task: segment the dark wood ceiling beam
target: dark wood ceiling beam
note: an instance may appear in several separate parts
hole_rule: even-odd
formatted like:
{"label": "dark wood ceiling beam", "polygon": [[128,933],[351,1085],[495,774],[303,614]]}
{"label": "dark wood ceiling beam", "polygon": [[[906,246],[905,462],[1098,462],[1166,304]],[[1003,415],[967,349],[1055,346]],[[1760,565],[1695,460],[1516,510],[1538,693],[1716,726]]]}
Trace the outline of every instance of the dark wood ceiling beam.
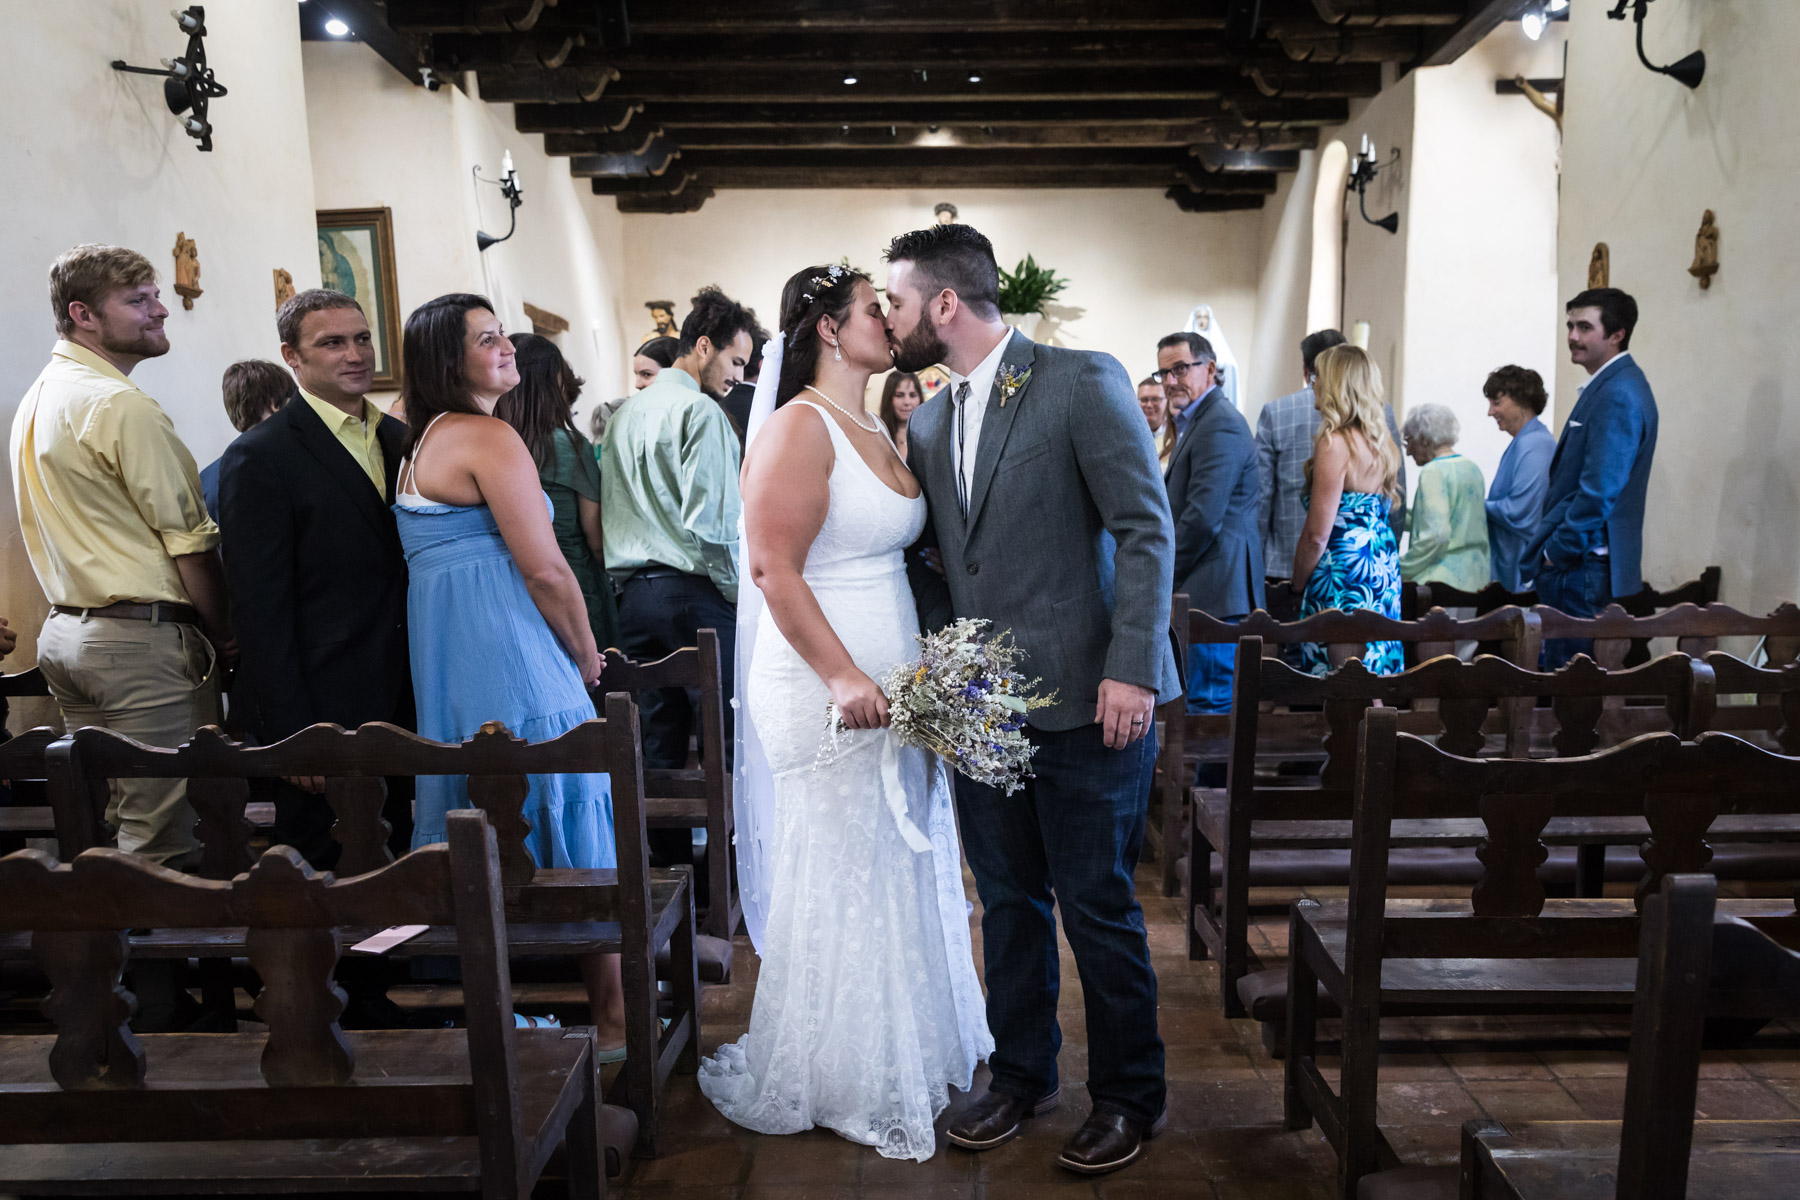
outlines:
{"label": "dark wood ceiling beam", "polygon": [[577,177],[609,177],[660,176],[667,173],[675,161],[683,156],[682,150],[665,139],[657,137],[643,152],[635,154],[617,153],[580,155],[570,158],[570,173]]}
{"label": "dark wood ceiling beam", "polygon": [[573,132],[598,134],[619,132],[637,128],[641,123],[635,119],[644,111],[642,102],[608,98],[597,102],[572,104],[520,103],[514,108],[515,128],[522,133]]}
{"label": "dark wood ceiling beam", "polygon": [[[741,103],[710,101],[660,101],[646,105],[644,117],[679,138],[681,129],[693,126],[726,127],[789,126],[875,128],[903,125],[1107,125],[1212,122],[1223,128],[1261,124],[1281,129],[1341,124],[1350,118],[1347,100],[1280,101],[1253,95],[1224,101],[1122,101],[1106,98],[1006,103],[933,100],[883,106],[782,100]],[[559,127],[558,114],[541,106],[532,111],[528,126],[521,117],[520,130],[548,131]],[[592,118],[572,114],[569,121],[579,128]]]}
{"label": "dark wood ceiling beam", "polygon": [[[918,124],[884,127],[807,127],[785,126],[737,127],[686,127],[671,135],[687,150],[736,149],[822,149],[928,147],[1075,147],[1130,146],[1183,148],[1213,139],[1215,127],[1206,123],[1165,123],[1117,126],[1086,124],[1027,126],[930,126]],[[622,134],[544,134],[545,153],[556,155],[615,152],[638,137],[634,129]]]}
{"label": "dark wood ceiling beam", "polygon": [[[387,21],[394,29],[417,34],[447,32],[484,32],[527,31],[536,27],[546,12],[555,13],[558,0],[387,0]],[[569,8],[578,10],[583,6],[572,1]]]}
{"label": "dark wood ceiling beam", "polygon": [[[947,40],[942,34],[900,33],[850,33],[816,37],[733,35],[635,38],[628,51],[604,50],[605,61],[628,71],[639,68],[656,71],[766,70],[774,66],[866,66],[929,70],[977,67],[1018,69],[1234,66],[1245,62],[1245,53],[1229,46],[1215,33],[1046,34],[974,33]],[[517,61],[563,39],[584,39],[591,55],[601,54],[600,42],[583,29],[515,34],[435,34],[430,41],[439,62],[474,69]],[[1250,57],[1281,61],[1282,53],[1266,40],[1251,48]]]}
{"label": "dark wood ceiling beam", "polygon": [[715,194],[714,189],[701,185],[691,185],[675,196],[660,196],[649,194],[626,194],[617,196],[615,202],[619,211],[628,214],[680,214],[698,211]]}
{"label": "dark wood ceiling beam", "polygon": [[645,125],[617,133],[549,133],[544,135],[544,150],[547,155],[556,156],[623,154],[635,155],[644,153],[664,134],[661,129]]}
{"label": "dark wood ceiling beam", "polygon": [[1433,39],[1430,49],[1424,56],[1423,65],[1445,65],[1454,62],[1506,21],[1518,19],[1531,6],[1532,0],[1469,0],[1467,19],[1447,32],[1443,38]]}
{"label": "dark wood ceiling beam", "polygon": [[[709,168],[693,175],[698,182],[716,189],[862,188],[879,189],[934,187],[1047,188],[1083,187],[1100,188],[1166,188],[1174,184],[1186,185],[1176,171],[1164,166],[1117,168],[1099,171],[1067,167],[995,167],[974,165],[953,173],[923,177],[916,168],[826,166],[797,168],[774,164],[729,169]],[[621,181],[595,180],[598,195],[615,194]],[[634,191],[655,190],[643,181],[632,181]]]}
{"label": "dark wood ceiling beam", "polygon": [[539,103],[562,104],[593,103],[620,77],[618,71],[610,67],[584,67],[555,70],[531,69],[502,69],[482,72],[478,75],[480,95],[485,100],[498,103]]}
{"label": "dark wood ceiling beam", "polygon": [[1212,143],[1192,145],[1188,150],[1208,172],[1285,172],[1297,170],[1299,164],[1297,150],[1236,150]]}
{"label": "dark wood ceiling beam", "polygon": [[1464,21],[1473,5],[1485,0],[1406,0],[1402,3],[1395,3],[1390,0],[1310,0],[1317,18],[1327,24],[1371,27],[1394,26],[1432,26],[1453,27]]}
{"label": "dark wood ceiling beam", "polygon": [[873,69],[715,71],[702,74],[655,72],[639,69],[622,71],[612,94],[653,102],[711,100],[736,103],[788,100],[870,105],[940,100],[994,103],[1070,98],[1118,100],[1205,100],[1231,95],[1291,96],[1295,98],[1356,98],[1376,95],[1380,88],[1380,68],[1372,65],[1310,67],[1285,60],[1258,68],[1252,77],[1234,68],[1097,69],[1072,68],[1049,71],[982,70],[970,73],[950,71],[915,72],[888,68]]}
{"label": "dark wood ceiling beam", "polygon": [[1410,63],[1422,57],[1426,48],[1425,29],[1417,26],[1361,29],[1346,25],[1333,27],[1313,22],[1285,22],[1268,28],[1266,32],[1292,61],[1308,63]]}
{"label": "dark wood ceiling beam", "polygon": [[1177,185],[1169,188],[1165,194],[1167,198],[1175,202],[1182,211],[1193,213],[1212,213],[1261,209],[1266,199],[1260,195],[1206,193],[1196,192],[1184,185]]}

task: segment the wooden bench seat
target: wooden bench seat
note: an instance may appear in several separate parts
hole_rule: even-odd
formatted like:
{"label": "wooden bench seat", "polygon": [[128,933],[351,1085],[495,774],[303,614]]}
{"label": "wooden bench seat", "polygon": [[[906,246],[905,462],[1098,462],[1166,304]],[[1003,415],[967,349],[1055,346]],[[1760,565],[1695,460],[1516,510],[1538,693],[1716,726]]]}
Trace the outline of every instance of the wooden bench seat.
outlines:
{"label": "wooden bench seat", "polygon": [[[1394,712],[1377,708],[1364,714],[1357,766],[1350,892],[1343,904],[1302,901],[1291,910],[1284,1106],[1289,1129],[1305,1128],[1316,1120],[1339,1155],[1339,1195],[1351,1200],[1361,1177],[1398,1161],[1376,1121],[1380,1017],[1426,1003],[1451,1013],[1588,1011],[1597,1006],[1634,1004],[1635,962],[1644,932],[1637,908],[1653,899],[1667,877],[1707,863],[1711,825],[1721,816],[1789,816],[1800,811],[1800,761],[1772,754],[1726,734],[1708,733],[1689,743],[1669,734],[1647,735],[1610,750],[1570,759],[1463,759],[1397,730]],[[1648,821],[1642,876],[1632,900],[1548,899],[1538,874],[1547,824],[1555,818],[1640,818]],[[1395,822],[1425,816],[1481,820],[1483,876],[1460,900],[1397,901],[1388,897],[1388,843]],[[1800,945],[1800,926],[1791,895],[1772,901],[1734,901],[1725,907],[1781,941]],[[1315,1064],[1321,989],[1335,1002],[1342,1019],[1341,1069],[1335,1086]]]}
{"label": "wooden bench seat", "polygon": [[1623,1114],[1620,1121],[1522,1121],[1509,1125],[1477,1120],[1463,1126],[1460,1192],[1463,1200],[1685,1200],[1689,1197],[1749,1197],[1792,1200],[1800,1195],[1800,1120],[1739,1121],[1702,1119],[1696,1111],[1703,1031],[1707,1017],[1791,1018],[1800,1012],[1800,958],[1716,904],[1716,882],[1708,875],[1673,875],[1647,900],[1639,951]]}
{"label": "wooden bench seat", "polygon": [[[1233,682],[1232,747],[1225,789],[1193,789],[1190,810],[1187,941],[1190,959],[1216,957],[1221,965],[1221,1000],[1227,1017],[1243,1016],[1236,984],[1257,965],[1248,938],[1249,889],[1255,880],[1255,855],[1300,850],[1348,852],[1359,723],[1377,705],[1398,730],[1429,736],[1438,747],[1469,757],[1494,752],[1515,758],[1530,753],[1533,705],[1548,697],[1555,752],[1568,755],[1586,754],[1603,740],[1599,725],[1607,698],[1651,694],[1660,698],[1664,724],[1690,733],[1712,714],[1711,671],[1679,653],[1628,671],[1606,672],[1582,657],[1554,673],[1541,673],[1489,655],[1468,664],[1446,654],[1396,675],[1376,675],[1354,660],[1323,676],[1308,676],[1267,655],[1261,636],[1247,633],[1238,643]],[[1298,786],[1260,771],[1264,728],[1282,723],[1281,708],[1313,705],[1325,730],[1322,746],[1327,758],[1314,784]],[[1479,820],[1455,825],[1433,814],[1401,827],[1400,867],[1413,868],[1416,859],[1435,860],[1419,882],[1463,879],[1481,835]],[[1560,843],[1577,847],[1576,891],[1597,896],[1604,885],[1605,844],[1620,841],[1622,831],[1601,829],[1587,838],[1581,825],[1565,823],[1558,829]],[[1331,874],[1293,882],[1326,885],[1345,877],[1336,862],[1317,862]]]}
{"label": "wooden bench seat", "polygon": [[[526,743],[495,723],[457,746],[432,742],[391,725],[371,724],[350,732],[331,725],[315,725],[271,746],[246,746],[207,726],[180,748],[146,747],[107,729],[86,728],[52,745],[45,755],[60,843],[65,846],[96,845],[110,780],[121,778],[183,778],[198,819],[202,877],[227,880],[248,867],[254,830],[245,817],[252,778],[319,776],[337,822],[331,831],[342,847],[338,875],[356,878],[391,861],[382,814],[388,776],[466,776],[470,803],[491,822],[499,847],[503,908],[517,952],[569,957],[621,952],[629,1056],[608,1093],[638,1114],[639,1154],[652,1157],[661,1149],[662,1094],[671,1073],[699,1069],[699,983],[691,868],[649,868],[637,708],[624,693],[609,693],[605,715],[545,742]],[[611,776],[617,869],[537,868],[527,847],[530,826],[523,810],[531,775],[592,772]],[[200,959],[202,995],[210,1008],[230,1016],[235,1010],[230,960],[246,953],[239,930],[227,928],[184,940],[159,930],[143,936],[145,956]],[[452,940],[436,927],[391,951],[396,958],[447,953]],[[657,992],[657,960],[666,955],[669,995]],[[671,1021],[662,1027],[658,1016],[672,1006]]]}
{"label": "wooden bench seat", "polygon": [[[378,871],[344,880],[312,871],[290,847],[273,848],[231,882],[195,879],[106,847],[88,850],[67,867],[29,849],[0,859],[0,929],[27,933],[53,988],[45,1007],[57,1034],[0,1039],[0,1189],[35,1194],[108,1195],[447,1190],[478,1191],[492,1200],[525,1200],[559,1145],[565,1143],[569,1194],[582,1200],[600,1200],[606,1190],[591,1029],[519,1030],[514,1025],[497,843],[481,811],[458,811],[447,818],[448,844],[425,847]],[[139,920],[161,928],[250,926],[247,948],[264,985],[256,1003],[265,1034],[134,1035],[126,1023],[133,1005],[120,983],[130,955],[124,929]],[[380,920],[455,927],[462,968],[467,1029],[346,1034],[336,1023],[345,1001],[331,982],[342,944],[336,931]]]}

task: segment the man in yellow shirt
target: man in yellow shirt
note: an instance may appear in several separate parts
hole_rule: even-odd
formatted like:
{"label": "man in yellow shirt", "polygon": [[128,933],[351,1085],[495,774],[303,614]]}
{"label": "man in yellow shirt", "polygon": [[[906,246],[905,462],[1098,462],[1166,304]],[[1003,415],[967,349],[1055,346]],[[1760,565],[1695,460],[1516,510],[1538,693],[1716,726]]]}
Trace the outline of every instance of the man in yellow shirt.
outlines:
{"label": "man in yellow shirt", "polygon": [[[52,609],[38,640],[39,665],[70,729],[104,725],[152,746],[178,746],[199,726],[218,721],[217,659],[236,654],[228,631],[217,527],[205,511],[195,462],[161,407],[127,378],[137,364],[169,350],[154,269],[142,255],[121,247],[85,244],[65,252],[50,268],[50,292],[59,338],[49,364],[21,400],[9,439],[16,503],[27,553]],[[195,848],[194,816],[181,781],[135,780],[114,783],[107,813],[121,848],[179,868]]]}

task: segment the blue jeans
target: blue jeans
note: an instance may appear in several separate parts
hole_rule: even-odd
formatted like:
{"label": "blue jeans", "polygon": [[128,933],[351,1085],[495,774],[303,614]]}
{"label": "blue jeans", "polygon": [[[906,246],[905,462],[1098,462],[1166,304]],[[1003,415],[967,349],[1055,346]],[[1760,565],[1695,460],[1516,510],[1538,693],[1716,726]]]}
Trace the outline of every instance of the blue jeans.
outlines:
{"label": "blue jeans", "polygon": [[1146,799],[1158,750],[1154,730],[1123,750],[1106,750],[1100,725],[1059,732],[1031,729],[1036,777],[1011,796],[958,775],[954,782],[963,844],[984,909],[982,924],[988,1020],[997,1044],[991,1060],[991,1091],[1035,1101],[1057,1088],[1059,957],[1053,906],[1059,905],[1082,985],[1088,1041],[1089,1089],[1093,1109],[1148,1124],[1165,1108],[1164,1048],[1157,1029],[1157,986],[1133,879],[1146,821]]}
{"label": "blue jeans", "polygon": [[[1226,714],[1231,710],[1233,676],[1237,646],[1235,642],[1223,643],[1194,643],[1189,646],[1187,668],[1187,711],[1192,714]],[[1221,619],[1231,622],[1241,621],[1245,613]]]}
{"label": "blue jeans", "polygon": [[[1539,568],[1535,586],[1540,602],[1575,617],[1594,617],[1613,600],[1609,559],[1587,552],[1577,563]],[[1541,657],[1541,670],[1555,670],[1579,654],[1593,655],[1593,639],[1545,639]]]}

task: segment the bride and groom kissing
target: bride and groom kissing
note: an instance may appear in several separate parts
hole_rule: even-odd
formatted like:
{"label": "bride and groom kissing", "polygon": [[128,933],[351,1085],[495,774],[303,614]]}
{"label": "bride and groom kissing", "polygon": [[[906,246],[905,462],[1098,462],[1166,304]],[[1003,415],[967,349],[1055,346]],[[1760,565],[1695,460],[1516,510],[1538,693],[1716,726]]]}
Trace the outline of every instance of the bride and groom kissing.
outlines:
{"label": "bride and groom kissing", "polygon": [[[699,1086],[725,1116],[750,1130],[787,1134],[822,1125],[893,1158],[929,1159],[950,1088],[969,1090],[979,1061],[990,1062],[989,1088],[949,1123],[948,1141],[972,1152],[998,1147],[1060,1101],[1056,907],[1074,953],[1085,1007],[1090,1115],[1056,1160],[1071,1171],[1095,1175],[1129,1165],[1165,1122],[1164,1049],[1156,1030],[1157,988],[1133,881],[1155,759],[1154,706],[1180,694],[1168,622],[1174,536],[1155,450],[1124,367],[1106,354],[1037,345],[1000,320],[997,264],[988,238],[954,223],[896,237],[887,250],[886,311],[869,276],[843,266],[805,268],[787,282],[750,419],[742,479],[744,521],[738,643],[737,852],[746,919],[762,960],[748,1034],[703,1063]],[[939,759],[893,738],[877,677],[917,658],[916,635],[960,617],[985,618],[1012,635],[1054,703],[1031,714],[1032,778],[1013,795],[950,773]],[[912,415],[906,464],[862,400],[872,374],[938,364],[952,383]],[[960,868],[965,851],[981,899],[986,1001],[975,973]],[[821,754],[830,703],[851,731]]]}

